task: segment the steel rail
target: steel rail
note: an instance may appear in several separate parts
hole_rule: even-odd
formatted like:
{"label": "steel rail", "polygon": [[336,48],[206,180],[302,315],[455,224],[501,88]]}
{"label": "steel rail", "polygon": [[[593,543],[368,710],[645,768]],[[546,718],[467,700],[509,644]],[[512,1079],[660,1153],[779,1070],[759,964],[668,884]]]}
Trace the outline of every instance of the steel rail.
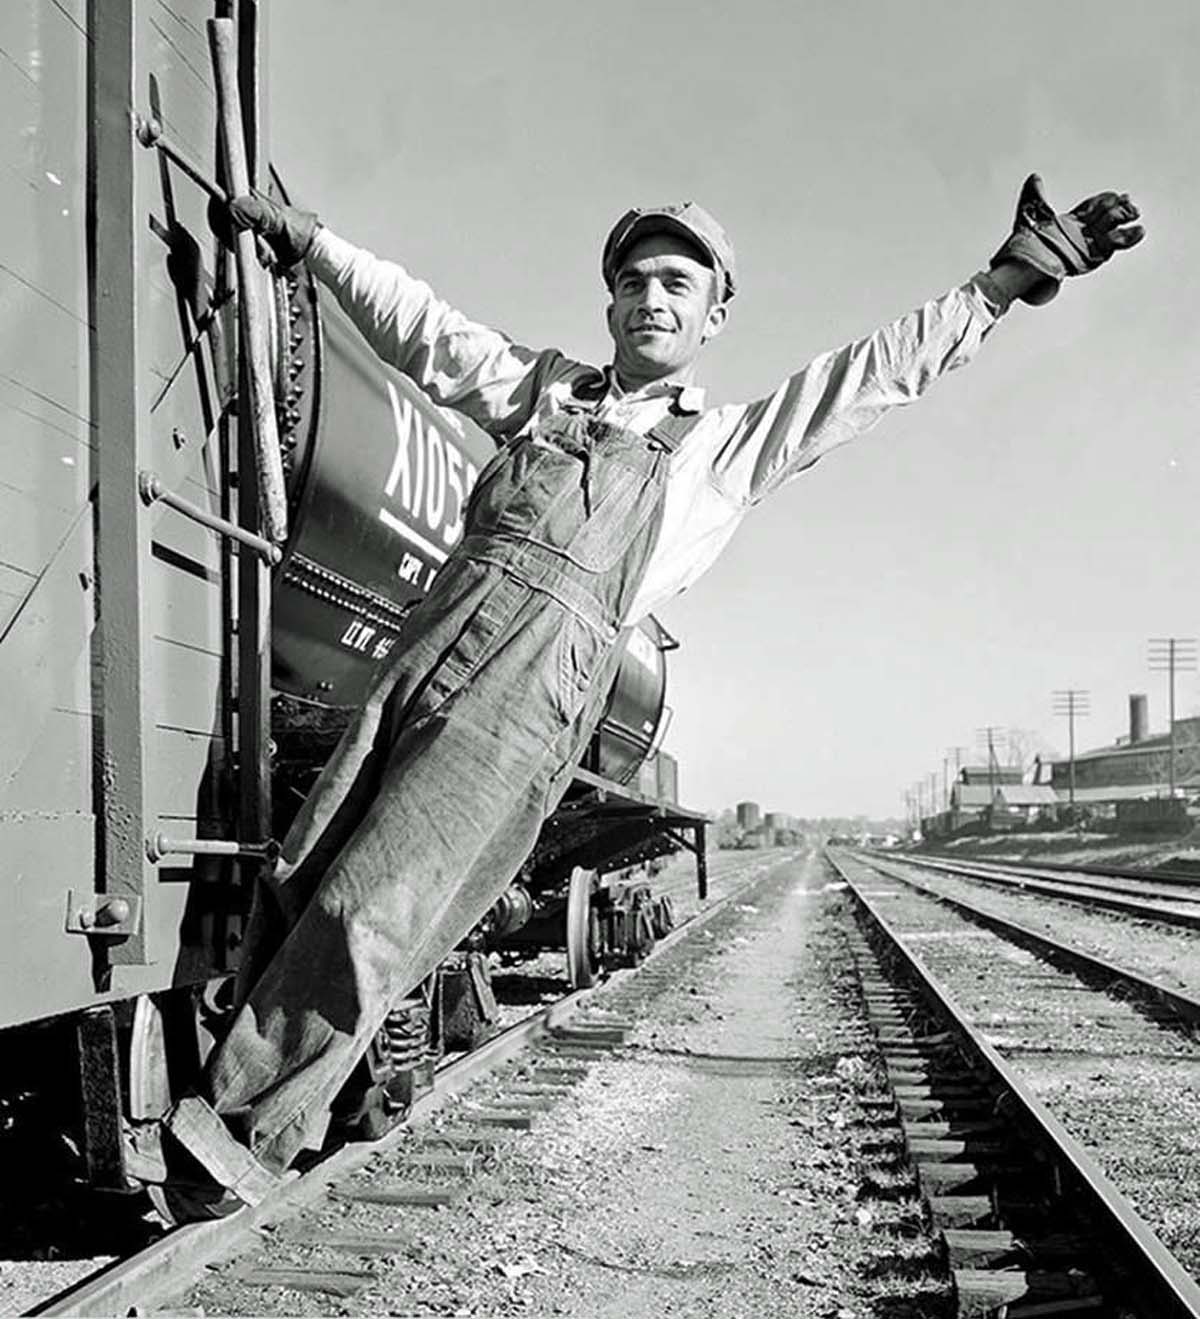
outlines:
{"label": "steel rail", "polygon": [[1163,875],[1150,871],[1137,872],[1123,868],[1106,868],[1098,865],[1076,866],[1033,860],[1007,861],[968,856],[960,858],[946,854],[920,854],[885,852],[865,847],[863,854],[885,860],[905,859],[917,864],[939,864],[962,865],[1026,875],[1053,883],[1074,883],[1087,888],[1092,880],[1132,881],[1127,883],[1106,883],[1093,885],[1107,892],[1159,896],[1164,901],[1200,903],[1200,874],[1186,878],[1180,874]]}
{"label": "steel rail", "polygon": [[[1006,887],[1016,887],[1080,905],[1109,910],[1183,928],[1200,929],[1200,910],[1182,910],[1156,906],[1120,897],[1085,885],[1072,889],[1065,886],[1066,881],[1032,877],[1017,868],[989,870],[980,869],[972,862],[945,861],[941,859],[904,857],[901,863],[945,873],[957,874],[969,878]],[[872,855],[868,864],[898,864],[898,859],[889,858],[887,863]]]}
{"label": "steel rail", "polygon": [[[826,857],[848,887],[860,909],[887,940],[926,995],[951,1023],[957,1036],[1011,1094],[1102,1217],[1133,1250],[1154,1289],[1160,1308],[1149,1311],[1159,1319],[1200,1319],[1200,1287],[1162,1243],[1142,1217],[1112,1183],[1096,1161],[1024,1083],[995,1047],[980,1037],[945,985],[929,970],[859,887],[829,850]],[[942,896],[913,884],[918,889],[942,901]],[[862,862],[886,874],[874,861]],[[901,876],[892,876],[904,883],[912,883]]]}
{"label": "steel rail", "polygon": [[[775,866],[756,866],[741,884],[680,924],[660,940],[640,966],[618,970],[595,986],[574,991],[506,1028],[475,1050],[439,1065],[432,1090],[414,1103],[407,1119],[377,1141],[344,1144],[305,1173],[290,1176],[277,1192],[255,1207],[247,1206],[224,1218],[181,1225],[132,1256],[118,1260],[26,1311],[28,1315],[65,1316],[109,1316],[143,1309],[176,1294],[208,1262],[239,1253],[268,1224],[285,1218],[326,1195],[330,1188],[404,1140],[454,1096],[559,1027],[605,988],[619,985],[693,933],[764,878]],[[795,857],[780,858],[780,865]]]}
{"label": "steel rail", "polygon": [[1100,863],[1074,863],[1045,860],[1041,861],[1027,861],[1020,864],[1042,870],[1095,875],[1095,876],[1154,881],[1169,886],[1190,887],[1200,890],[1200,872],[1174,871],[1169,869],[1150,871],[1137,869],[1133,867],[1111,866]]}
{"label": "steel rail", "polygon": [[[1176,886],[1200,890],[1200,869],[1193,872],[1166,869],[1160,870],[1145,870],[1127,866],[1109,865],[1097,862],[1066,862],[1047,859],[1041,860],[1027,859],[1010,864],[1036,870],[1158,882],[1166,886]],[[1009,864],[972,857],[970,862],[980,864]],[[878,848],[858,848],[873,855],[882,854]],[[939,854],[935,859],[954,860],[949,855]]]}
{"label": "steel rail", "polygon": [[970,919],[1002,933],[1034,945],[1044,953],[1112,980],[1126,982],[1144,995],[1157,1000],[1190,1022],[1200,1022],[1200,999],[1169,988],[1135,970],[1055,939],[1051,936],[1018,922],[977,907],[965,899],[950,896],[927,887],[912,877],[896,871],[891,866],[872,859],[862,863],[958,911]]}

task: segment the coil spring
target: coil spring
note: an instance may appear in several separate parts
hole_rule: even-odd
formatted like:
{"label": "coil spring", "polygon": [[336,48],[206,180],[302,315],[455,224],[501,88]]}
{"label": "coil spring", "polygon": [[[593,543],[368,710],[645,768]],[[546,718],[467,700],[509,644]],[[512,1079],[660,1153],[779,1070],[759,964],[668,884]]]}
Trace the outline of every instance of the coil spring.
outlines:
{"label": "coil spring", "polygon": [[397,1070],[417,1065],[425,1057],[429,1049],[430,1021],[430,1008],[423,1000],[407,999],[389,1012],[385,1018],[380,1034],[381,1052],[385,1052],[390,1068]]}

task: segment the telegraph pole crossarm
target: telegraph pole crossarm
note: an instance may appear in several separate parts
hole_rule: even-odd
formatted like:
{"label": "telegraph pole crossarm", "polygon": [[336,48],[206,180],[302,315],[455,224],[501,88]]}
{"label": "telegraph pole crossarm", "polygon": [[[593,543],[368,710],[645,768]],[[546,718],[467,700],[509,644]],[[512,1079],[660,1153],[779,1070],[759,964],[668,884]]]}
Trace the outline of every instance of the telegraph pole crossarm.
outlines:
{"label": "telegraph pole crossarm", "polygon": [[1085,689],[1059,689],[1052,692],[1052,709],[1054,714],[1067,717],[1069,730],[1069,804],[1072,823],[1076,823],[1076,809],[1075,720],[1090,714],[1090,692]]}
{"label": "telegraph pole crossarm", "polygon": [[988,758],[989,812],[994,808],[996,791],[996,772],[998,768],[995,746],[996,734],[1003,734],[1003,729],[999,726],[988,725],[977,731],[977,740],[986,743]]}
{"label": "telegraph pole crossarm", "polygon": [[1168,676],[1168,699],[1169,745],[1168,775],[1169,795],[1173,800],[1176,790],[1176,759],[1177,755],[1175,717],[1175,677],[1177,673],[1195,671],[1197,667],[1197,638],[1171,636],[1160,638],[1150,638],[1148,644],[1148,663],[1152,671],[1166,672]]}

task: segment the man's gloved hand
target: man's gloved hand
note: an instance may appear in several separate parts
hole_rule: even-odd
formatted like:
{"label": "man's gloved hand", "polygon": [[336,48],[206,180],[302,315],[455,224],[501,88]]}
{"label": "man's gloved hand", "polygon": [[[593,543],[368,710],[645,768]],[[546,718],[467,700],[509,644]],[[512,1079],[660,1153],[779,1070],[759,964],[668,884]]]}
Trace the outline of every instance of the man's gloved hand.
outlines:
{"label": "man's gloved hand", "polygon": [[1131,222],[1139,219],[1139,211],[1126,194],[1104,192],[1088,198],[1066,213],[1056,214],[1044,196],[1040,176],[1032,173],[1026,180],[1019,197],[1013,232],[991,260],[991,269],[1007,261],[1021,262],[1046,276],[1020,297],[1025,302],[1038,306],[1054,298],[1064,277],[1087,273],[1107,261],[1115,250],[1130,247],[1141,241],[1145,229]]}
{"label": "man's gloved hand", "polygon": [[228,245],[232,245],[232,237],[235,232],[250,229],[263,238],[281,267],[290,267],[303,260],[311,247],[318,224],[316,213],[277,203],[257,194],[247,194],[233,198],[227,206],[215,201],[209,206],[209,222],[217,236]]}

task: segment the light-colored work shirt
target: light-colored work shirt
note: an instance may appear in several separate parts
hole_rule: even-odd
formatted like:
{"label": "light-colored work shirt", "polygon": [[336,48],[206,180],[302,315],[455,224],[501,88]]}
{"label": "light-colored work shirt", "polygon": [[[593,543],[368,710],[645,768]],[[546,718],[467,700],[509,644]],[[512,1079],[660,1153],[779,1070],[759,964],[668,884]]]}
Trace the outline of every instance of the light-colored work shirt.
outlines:
{"label": "light-colored work shirt", "polygon": [[[981,274],[859,340],[818,356],[766,396],[753,402],[707,408],[703,388],[662,381],[631,392],[623,391],[610,368],[604,373],[607,386],[594,414],[600,419],[645,434],[674,407],[699,415],[695,425],[672,457],[659,536],[625,623],[633,623],[691,585],[714,562],[744,516],[756,503],[800,474],[831,449],[871,427],[887,410],[916,400],[938,377],[970,361],[1009,302],[989,275]],[[379,356],[404,373],[435,402],[462,412],[502,445],[522,435],[573,397],[573,385],[596,382],[598,370],[552,349],[537,352],[471,320],[436,297],[431,289],[396,263],[383,260],[320,227],[306,261],[312,271],[331,291]]]}

